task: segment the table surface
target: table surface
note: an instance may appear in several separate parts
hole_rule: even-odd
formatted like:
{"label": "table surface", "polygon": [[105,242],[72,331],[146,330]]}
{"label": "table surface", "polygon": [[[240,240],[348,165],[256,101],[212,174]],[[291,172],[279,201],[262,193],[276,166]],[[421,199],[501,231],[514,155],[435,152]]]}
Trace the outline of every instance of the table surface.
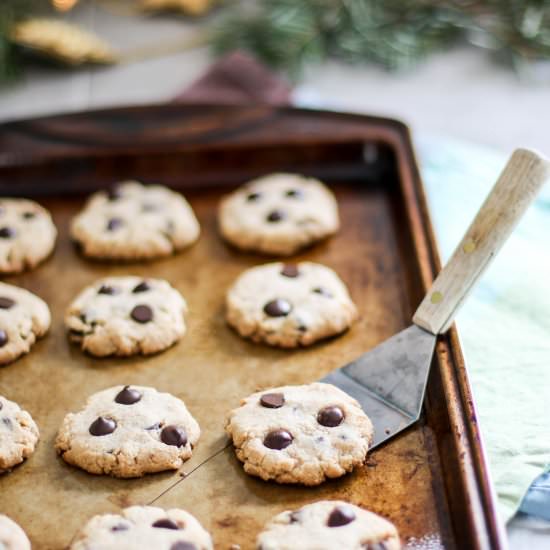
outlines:
{"label": "table surface", "polygon": [[[462,48],[449,52],[435,55],[414,70],[396,75],[372,67],[346,66],[332,61],[308,70],[293,96],[300,103],[389,116],[401,119],[411,125],[415,133],[452,136],[496,147],[506,153],[520,144],[549,152],[548,130],[550,126],[549,87],[520,80],[515,73],[492,62],[487,55],[471,48]],[[0,90],[0,121],[62,111],[74,111],[95,107],[163,101],[174,96],[202,73],[211,61],[207,49],[199,47],[118,66],[70,71],[35,66],[27,70],[20,81]],[[193,38],[199,29],[197,24],[178,17],[131,17],[86,3],[68,16],[98,33],[121,51],[126,52],[161,41],[167,45]],[[507,526],[512,550],[548,548],[550,525],[518,514]]]}

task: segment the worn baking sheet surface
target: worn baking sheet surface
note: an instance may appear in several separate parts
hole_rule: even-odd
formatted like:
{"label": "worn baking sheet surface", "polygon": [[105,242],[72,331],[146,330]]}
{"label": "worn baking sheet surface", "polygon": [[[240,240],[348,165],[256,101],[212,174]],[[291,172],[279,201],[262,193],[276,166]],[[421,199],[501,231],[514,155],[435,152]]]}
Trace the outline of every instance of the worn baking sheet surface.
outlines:
{"label": "worn baking sheet surface", "polygon": [[[382,187],[344,184],[335,187],[344,223],[338,236],[311,249],[297,258],[322,262],[336,269],[349,286],[362,317],[346,335],[307,349],[292,351],[276,350],[242,340],[223,321],[224,292],[241,271],[265,259],[236,252],[221,242],[216,229],[215,208],[219,194],[210,192],[188,194],[203,227],[200,241],[187,252],[155,263],[117,266],[91,262],[78,257],[68,238],[68,222],[81,204],[81,199],[42,201],[52,211],[61,235],[54,256],[36,271],[6,279],[41,295],[50,305],[53,317],[52,332],[27,356],[0,371],[0,392],[29,410],[41,429],[41,440],[32,458],[0,479],[0,511],[9,514],[25,528],[37,550],[66,548],[78,528],[93,514],[110,511],[132,504],[155,503],[167,507],[176,506],[188,509],[211,531],[219,549],[238,543],[243,549],[253,548],[256,535],[271,515],[322,498],[343,498],[383,514],[397,524],[404,540],[429,536],[440,538],[452,547],[438,460],[430,428],[421,425],[369,456],[366,465],[347,477],[316,488],[283,487],[246,476],[230,448],[193,470],[227,443],[223,430],[224,414],[250,392],[275,385],[304,383],[316,380],[406,326],[411,314],[406,273],[397,235],[398,222],[391,197]],[[79,409],[89,394],[115,384],[147,384],[182,398],[200,424],[203,433],[192,459],[182,469],[190,475],[183,479],[179,473],[154,474],[137,480],[122,480],[90,475],[65,464],[54,452],[53,440],[65,413]],[[189,300],[188,333],[178,345],[155,357],[131,359],[94,359],[68,344],[62,322],[64,309],[80,289],[101,276],[130,274],[166,278]]]}

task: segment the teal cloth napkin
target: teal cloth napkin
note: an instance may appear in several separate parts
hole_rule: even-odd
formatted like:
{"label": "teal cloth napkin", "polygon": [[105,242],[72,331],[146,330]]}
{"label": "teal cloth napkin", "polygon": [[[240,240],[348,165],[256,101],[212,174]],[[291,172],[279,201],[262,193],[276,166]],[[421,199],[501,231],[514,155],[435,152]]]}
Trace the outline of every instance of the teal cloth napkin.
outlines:
{"label": "teal cloth napkin", "polygon": [[[498,498],[499,513],[505,522],[515,514],[534,479],[540,476],[525,499],[522,510],[543,517],[550,507],[550,478],[540,475],[550,463],[550,185],[547,185],[489,268],[457,317],[457,323],[463,346],[483,437]],[[423,178],[443,262],[449,258],[507,160],[507,156],[485,147],[434,136],[420,136],[416,141]]]}
{"label": "teal cloth napkin", "polygon": [[539,518],[550,522],[550,471],[547,471],[539,476],[530,487],[520,506],[520,511],[525,514]]}

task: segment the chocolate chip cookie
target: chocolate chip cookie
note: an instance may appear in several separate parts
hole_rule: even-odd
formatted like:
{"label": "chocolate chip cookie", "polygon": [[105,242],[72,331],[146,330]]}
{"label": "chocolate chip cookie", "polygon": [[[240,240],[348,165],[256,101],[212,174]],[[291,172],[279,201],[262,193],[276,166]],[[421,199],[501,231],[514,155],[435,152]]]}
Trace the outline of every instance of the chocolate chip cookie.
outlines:
{"label": "chocolate chip cookie", "polygon": [[19,464],[32,455],[39,440],[39,431],[37,426],[29,413],[21,409],[18,404],[7,399],[0,395],[0,473],[8,471],[13,467]]}
{"label": "chocolate chip cookie", "polygon": [[120,514],[107,514],[94,516],[82,529],[71,546],[69,550],[87,550],[92,548],[102,550],[213,550],[213,545],[210,535],[192,515],[182,509],[173,509],[165,510],[161,508],[150,506],[133,506],[122,510]]}
{"label": "chocolate chip cookie", "polygon": [[130,181],[119,184],[108,191],[97,192],[89,199],[84,208],[74,219],[71,225],[71,235],[84,255],[98,259],[139,260],[153,259],[170,255],[189,246],[198,239],[200,231],[199,224],[190,206],[183,196],[162,186],[156,185],[143,185],[137,182]]}
{"label": "chocolate chip cookie", "polygon": [[240,249],[278,255],[291,255],[300,249],[329,236],[337,232],[339,225],[337,203],[331,191],[320,181],[295,174],[278,173],[265,176],[249,182],[224,198],[219,209],[219,225],[221,233],[225,239]]}
{"label": "chocolate chip cookie", "polygon": [[28,353],[37,339],[45,335],[49,329],[51,321],[50,311],[45,302],[37,296],[22,288],[0,282],[0,366],[10,363],[22,355]]}
{"label": "chocolate chip cookie", "polygon": [[56,241],[57,231],[49,212],[37,203],[31,200],[16,198],[0,198],[0,273],[15,273],[34,268],[51,254]]}
{"label": "chocolate chip cookie", "polygon": [[321,339],[338,334],[349,328],[357,316],[357,310],[349,295],[347,288],[334,271],[323,265],[310,262],[295,264],[271,263],[255,267],[243,272],[226,294],[226,316],[228,323],[236,329],[240,335],[256,341],[287,348],[309,345]]}
{"label": "chocolate chip cookie", "polygon": [[85,288],[70,305],[65,315],[65,322],[70,340],[80,345],[82,349],[96,356],[127,356],[139,354],[147,355],[161,351],[169,347],[182,338],[186,330],[184,316],[187,310],[186,302],[179,292],[164,280],[127,276],[104,278]]}
{"label": "chocolate chip cookie", "polygon": [[180,468],[185,461],[190,458],[200,435],[199,426],[187,409],[183,401],[167,393],[161,393],[153,388],[137,386],[115,386],[92,395],[81,412],[68,414],[63,421],[55,442],[55,448],[65,461],[94,474],[105,474],[123,478],[141,477],[145,474]]}
{"label": "chocolate chip cookie", "polygon": [[241,401],[241,406],[231,411],[227,417],[225,429],[232,439],[238,459],[244,463],[244,469],[247,473],[280,483],[294,483],[308,485],[318,485],[327,479],[340,477],[363,463],[373,436],[373,426],[357,401],[333,385],[321,383],[313,383],[308,385],[278,387],[255,393]]}
{"label": "chocolate chip cookie", "polygon": [[285,511],[273,518],[257,538],[257,550],[401,550],[401,543],[398,533],[394,525],[385,519],[373,513],[343,501],[319,501],[294,511]]}
{"label": "chocolate chip cookie", "polygon": [[8,517],[0,513],[0,549],[5,550],[31,550],[31,545],[29,540],[22,528],[16,523]]}

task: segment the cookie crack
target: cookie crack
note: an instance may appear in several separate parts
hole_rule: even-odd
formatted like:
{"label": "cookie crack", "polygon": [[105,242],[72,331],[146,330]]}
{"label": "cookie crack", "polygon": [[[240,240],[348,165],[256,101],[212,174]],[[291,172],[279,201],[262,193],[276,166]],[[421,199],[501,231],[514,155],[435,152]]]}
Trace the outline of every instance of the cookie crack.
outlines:
{"label": "cookie crack", "polygon": [[169,245],[171,249],[171,253],[174,254],[177,250],[176,251],[176,246],[175,239],[173,234],[165,230],[161,230],[160,233],[165,239]]}

